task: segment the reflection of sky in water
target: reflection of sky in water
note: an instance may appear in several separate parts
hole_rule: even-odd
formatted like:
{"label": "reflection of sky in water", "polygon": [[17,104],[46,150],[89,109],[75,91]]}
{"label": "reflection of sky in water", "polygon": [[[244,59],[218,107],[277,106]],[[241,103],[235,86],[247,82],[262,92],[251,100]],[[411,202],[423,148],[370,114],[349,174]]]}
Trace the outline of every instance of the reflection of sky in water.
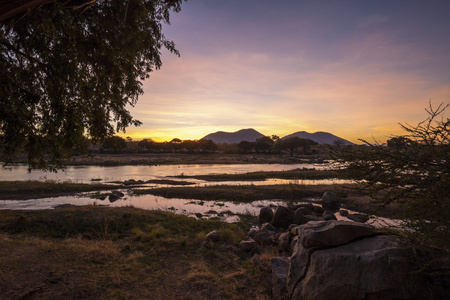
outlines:
{"label": "reflection of sky in water", "polygon": [[100,179],[103,181],[122,181],[131,179],[140,180],[160,179],[167,176],[188,175],[223,174],[236,174],[261,171],[277,171],[290,170],[300,168],[311,168],[322,169],[331,167],[327,164],[320,164],[316,165],[310,164],[241,164],[219,165],[205,165],[170,165],[148,166],[110,166],[106,167],[98,166],[73,166],[69,167],[64,171],[59,171],[58,173],[44,172],[40,170],[32,170],[29,174],[26,166],[14,166],[6,168],[0,168],[0,181],[29,180],[52,180],[82,182],[91,182],[91,179]]}
{"label": "reflection of sky in water", "polygon": [[[52,198],[47,198],[27,200],[0,200],[0,209],[30,210],[45,209],[51,209],[63,205],[103,205],[113,207],[133,206],[133,207],[145,209],[171,211],[175,213],[191,216],[195,216],[195,213],[201,213],[206,218],[219,216],[224,220],[230,222],[238,221],[238,218],[232,214],[249,214],[257,216],[261,207],[268,206],[272,206],[274,210],[276,206],[286,205],[287,201],[275,200],[270,200],[254,201],[251,203],[239,203],[216,201],[205,201],[190,199],[167,198],[151,195],[133,196],[125,195],[125,197],[111,203],[108,199],[104,200],[93,199],[86,197],[80,197],[68,196]],[[400,221],[377,217],[366,222],[377,227],[399,224]],[[295,205],[316,200],[314,199],[306,199],[303,201],[297,201],[289,202]],[[340,220],[349,220],[345,217],[341,217],[339,213],[335,213],[336,217]],[[353,211],[347,210],[351,213],[357,213]]]}
{"label": "reflection of sky in water", "polygon": [[[111,167],[91,166],[69,167],[65,172],[51,173],[34,170],[28,174],[26,166],[16,166],[9,169],[0,169],[0,180],[50,180],[84,182],[91,182],[91,179],[101,179],[101,182],[114,181],[122,181],[132,179],[138,180],[163,179],[167,176],[183,175],[228,174],[235,174],[260,171],[279,171],[306,168],[326,169],[330,165],[294,164],[237,164],[235,165],[172,165],[150,166],[121,166]],[[128,195],[112,203],[108,200],[91,199],[84,194],[77,196],[70,196],[25,200],[0,200],[0,209],[32,210],[39,209],[51,209],[61,205],[104,205],[113,207],[130,206],[145,209],[167,210],[176,213],[192,216],[199,212],[206,217],[215,217],[218,213],[225,221],[232,222],[239,220],[233,213],[257,215],[261,207],[270,205],[274,207],[281,205],[286,205],[286,201],[273,200],[255,201],[251,203],[238,203],[214,201],[204,201],[184,199],[169,199],[152,195],[132,196]],[[337,179],[313,180],[297,180],[269,179],[262,181],[238,181],[206,182],[201,180],[169,178],[173,180],[195,182],[195,186],[226,185],[270,185],[293,184],[315,185],[322,184],[344,184],[350,181]],[[382,218],[375,218],[367,222],[379,226],[384,226],[394,221]],[[147,188],[162,187],[177,187],[170,185],[146,184]],[[349,220],[337,214],[337,219]],[[294,205],[306,202],[296,201]]]}

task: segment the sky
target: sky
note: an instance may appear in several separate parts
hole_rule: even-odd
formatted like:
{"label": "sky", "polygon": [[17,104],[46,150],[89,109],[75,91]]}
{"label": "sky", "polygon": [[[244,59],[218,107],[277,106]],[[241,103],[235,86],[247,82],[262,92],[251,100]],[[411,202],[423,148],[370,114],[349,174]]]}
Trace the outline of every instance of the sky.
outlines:
{"label": "sky", "polygon": [[162,68],[150,73],[150,78],[144,82],[144,92],[135,107],[130,108],[131,115],[144,123],[139,127],[129,127],[124,135],[134,139],[151,138],[158,142],[174,139],[200,139],[206,135],[218,131],[232,132],[251,127],[267,136],[276,135],[281,137],[299,131],[325,131],[359,144],[359,139],[384,141],[394,134],[404,134],[398,123],[416,124],[428,117],[425,109],[431,103],[435,108],[441,103],[450,103],[450,1],[444,0],[417,1],[413,0],[277,0],[190,0],[183,3],[181,12],[171,14],[171,24],[162,26],[165,36],[174,41],[181,57],[162,50]]}

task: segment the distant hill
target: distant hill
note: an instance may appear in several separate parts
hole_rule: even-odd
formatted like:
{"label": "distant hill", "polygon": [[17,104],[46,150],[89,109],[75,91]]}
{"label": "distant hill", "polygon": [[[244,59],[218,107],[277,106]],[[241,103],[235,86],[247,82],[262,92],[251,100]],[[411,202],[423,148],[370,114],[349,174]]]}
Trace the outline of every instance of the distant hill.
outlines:
{"label": "distant hill", "polygon": [[210,140],[217,144],[223,143],[234,144],[240,143],[242,141],[246,141],[253,142],[260,138],[265,136],[254,129],[244,129],[234,132],[225,132],[221,131],[209,134],[202,138]]}
{"label": "distant hill", "polygon": [[327,132],[321,132],[309,133],[304,131],[300,131],[283,137],[283,139],[295,136],[300,138],[309,139],[310,139],[320,144],[334,144],[337,140],[341,142],[342,145],[353,145],[354,143],[339,137]]}

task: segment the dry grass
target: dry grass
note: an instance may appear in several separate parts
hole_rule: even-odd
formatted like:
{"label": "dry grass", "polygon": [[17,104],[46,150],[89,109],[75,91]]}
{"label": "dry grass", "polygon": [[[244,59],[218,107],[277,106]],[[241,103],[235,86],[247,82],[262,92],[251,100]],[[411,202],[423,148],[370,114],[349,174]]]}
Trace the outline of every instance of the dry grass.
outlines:
{"label": "dry grass", "polygon": [[[58,211],[20,212],[0,212],[0,299],[264,299],[269,297],[268,272],[255,272],[250,262],[251,257],[238,252],[236,241],[242,236],[246,225],[237,226],[216,221],[196,220],[161,212],[142,211],[137,209],[123,208],[78,207]],[[199,244],[207,232],[217,228],[224,235],[224,239],[217,243],[210,243],[203,247]],[[107,235],[91,235],[92,229],[95,230],[106,219],[109,223]],[[58,230],[41,225],[52,223],[56,226],[65,221],[66,226]]]}

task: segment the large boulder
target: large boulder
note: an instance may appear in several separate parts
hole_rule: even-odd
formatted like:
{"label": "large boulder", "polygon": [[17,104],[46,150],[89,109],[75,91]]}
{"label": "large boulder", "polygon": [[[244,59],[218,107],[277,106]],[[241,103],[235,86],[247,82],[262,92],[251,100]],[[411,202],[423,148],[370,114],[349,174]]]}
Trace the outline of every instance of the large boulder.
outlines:
{"label": "large boulder", "polygon": [[272,222],[273,226],[278,227],[284,228],[288,228],[290,224],[292,224],[294,220],[294,212],[288,208],[282,206],[278,206],[273,217]]}
{"label": "large boulder", "polygon": [[[307,267],[300,278],[295,283],[287,284],[291,287],[290,294],[290,299],[314,300],[345,299],[410,299],[412,295],[408,294],[408,266],[401,252],[401,248],[393,237],[386,236],[373,236],[344,245],[327,249],[318,249],[314,251],[310,248],[305,251],[309,256]],[[292,269],[292,262],[290,268]]]}
{"label": "large boulder", "polygon": [[271,221],[274,215],[272,208],[268,206],[267,206],[260,209],[259,218],[259,224],[263,224]]}
{"label": "large boulder", "polygon": [[338,211],[341,205],[341,201],[340,200],[335,193],[334,193],[330,191],[326,191],[322,196],[321,201],[322,199],[322,206],[324,210],[329,210],[335,212],[333,211]]}
{"label": "large boulder", "polygon": [[296,236],[291,243],[292,253],[287,286],[290,294],[292,294],[301,278],[305,277],[308,270],[309,258],[317,249],[342,245],[362,237],[370,235],[374,232],[374,228],[369,225],[356,223],[348,221],[335,221],[313,221],[295,228],[291,232]]}

